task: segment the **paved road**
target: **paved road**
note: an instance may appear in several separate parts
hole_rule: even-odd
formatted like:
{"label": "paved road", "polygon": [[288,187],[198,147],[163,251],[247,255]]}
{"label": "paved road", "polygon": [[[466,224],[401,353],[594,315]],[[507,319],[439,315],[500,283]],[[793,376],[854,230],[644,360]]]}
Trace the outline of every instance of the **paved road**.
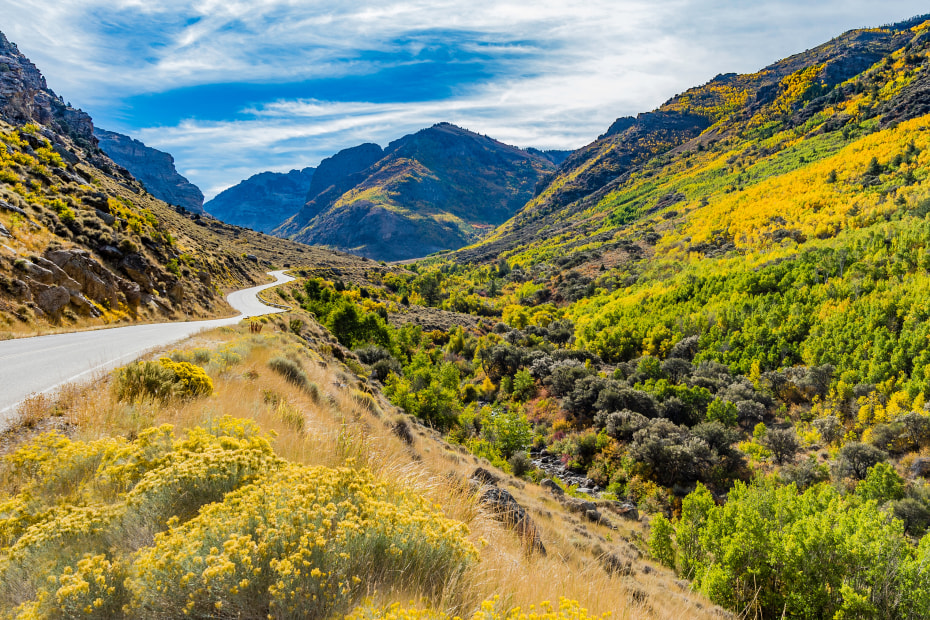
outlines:
{"label": "paved road", "polygon": [[4,428],[20,402],[30,394],[51,391],[63,384],[91,376],[129,362],[151,349],[181,340],[202,330],[235,324],[244,318],[285,311],[262,304],[257,297],[257,293],[270,287],[293,280],[282,271],[269,272],[276,278],[276,282],[234,292],[228,295],[227,300],[232,307],[240,312],[239,316],[224,319],[153,324],[0,341],[0,429]]}

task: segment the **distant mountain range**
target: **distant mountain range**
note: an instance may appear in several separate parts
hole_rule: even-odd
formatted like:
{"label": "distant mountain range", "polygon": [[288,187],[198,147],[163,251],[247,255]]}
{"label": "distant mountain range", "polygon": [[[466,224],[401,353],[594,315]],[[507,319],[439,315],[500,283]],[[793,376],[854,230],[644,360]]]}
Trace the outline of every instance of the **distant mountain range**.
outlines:
{"label": "distant mountain range", "polygon": [[98,127],[93,132],[99,142],[99,146],[114,162],[128,170],[135,178],[142,182],[146,189],[155,197],[172,205],[183,207],[189,211],[196,213],[203,213],[204,196],[200,189],[178,173],[175,168],[173,155],[150,147],[137,140],[125,135],[105,130]]}
{"label": "distant mountain range", "polygon": [[295,214],[303,207],[316,170],[310,166],[301,170],[292,170],[287,173],[263,172],[255,175],[222,192],[204,205],[204,210],[215,217],[229,223],[266,233],[270,233],[284,221]]}
{"label": "distant mountain range", "polygon": [[307,243],[331,246],[372,258],[394,260],[419,257],[441,250],[460,248],[477,240],[489,230],[507,220],[532,197],[538,185],[555,170],[562,153],[546,153],[520,149],[447,123],[442,123],[391,142],[383,151],[378,145],[366,144],[344,151],[321,163],[312,182],[304,207],[275,230],[274,234]]}

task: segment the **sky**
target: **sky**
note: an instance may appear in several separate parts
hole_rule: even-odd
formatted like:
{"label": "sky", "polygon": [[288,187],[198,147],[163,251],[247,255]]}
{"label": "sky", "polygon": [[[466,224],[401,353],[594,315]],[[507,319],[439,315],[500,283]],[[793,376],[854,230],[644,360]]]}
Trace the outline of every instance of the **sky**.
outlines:
{"label": "sky", "polygon": [[97,126],[127,134],[174,155],[178,170],[210,196],[256,173],[314,166],[339,150],[365,142],[382,144],[445,120],[516,146],[572,150],[593,141],[618,117],[649,111],[687,88],[703,84],[719,73],[751,73],[777,60],[818,45],[849,29],[894,23],[929,11],[925,2],[886,0],[518,0],[355,0],[341,3],[295,0],[0,0],[0,29],[42,70],[52,90],[92,115]]}

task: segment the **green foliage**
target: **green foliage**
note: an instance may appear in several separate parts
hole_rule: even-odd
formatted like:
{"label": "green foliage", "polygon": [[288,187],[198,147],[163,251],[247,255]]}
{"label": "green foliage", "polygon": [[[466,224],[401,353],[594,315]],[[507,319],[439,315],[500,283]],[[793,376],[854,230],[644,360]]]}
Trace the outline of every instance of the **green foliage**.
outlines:
{"label": "green foliage", "polygon": [[714,421],[719,422],[727,426],[735,426],[738,419],[738,413],[735,405],[728,401],[716,397],[707,407],[706,417],[708,421]]}
{"label": "green foliage", "polygon": [[497,447],[504,459],[510,459],[513,455],[526,449],[532,438],[532,429],[523,412],[516,408],[510,409],[496,408],[489,411],[482,421],[482,436]]}
{"label": "green foliage", "polygon": [[872,617],[920,617],[929,612],[927,597],[930,576],[921,562],[926,540],[917,551],[909,543],[900,521],[890,521],[873,501],[841,496],[831,485],[817,485],[800,494],[793,485],[779,487],[766,481],[747,485],[736,483],[724,505],[718,507],[701,487],[683,502],[682,515],[676,526],[677,560],[683,574],[693,578],[695,587],[721,606],[762,617],[856,617],[863,609],[872,609]]}
{"label": "green foliage", "polygon": [[856,485],[856,494],[866,500],[872,500],[880,505],[893,500],[901,500],[904,496],[904,481],[890,464],[879,462],[869,469],[867,476]]}
{"label": "green foliage", "polygon": [[649,551],[653,558],[661,564],[674,570],[675,568],[675,554],[672,537],[674,533],[674,529],[671,522],[662,514],[657,514],[652,517],[649,524],[650,528],[648,543]]}

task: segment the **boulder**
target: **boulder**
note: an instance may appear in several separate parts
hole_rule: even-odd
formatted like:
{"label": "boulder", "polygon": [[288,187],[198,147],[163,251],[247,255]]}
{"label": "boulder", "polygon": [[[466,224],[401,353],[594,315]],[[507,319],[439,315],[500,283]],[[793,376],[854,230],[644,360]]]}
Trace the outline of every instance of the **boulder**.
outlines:
{"label": "boulder", "polygon": [[142,294],[141,287],[136,283],[124,279],[120,279],[118,284],[121,292],[123,293],[129,305],[134,306],[138,306],[142,300]]}
{"label": "boulder", "polygon": [[185,294],[184,284],[179,280],[168,283],[167,294],[174,303],[179,304],[183,302]]}
{"label": "boulder", "polygon": [[518,533],[529,551],[546,555],[546,550],[539,533],[537,526],[527,512],[508,491],[495,487],[486,487],[478,500],[488,508],[509,528]]}
{"label": "boulder", "polygon": [[30,302],[33,301],[33,294],[30,288],[26,282],[20,279],[14,279],[11,280],[8,290],[15,299],[26,302]]}
{"label": "boulder", "polygon": [[471,475],[470,479],[484,485],[495,486],[500,482],[500,478],[491,472],[481,467],[477,467]]}
{"label": "boulder", "polygon": [[17,261],[16,266],[20,269],[32,280],[43,284],[50,285],[54,284],[55,280],[53,272],[28,260]]}
{"label": "boulder", "polygon": [[99,254],[105,258],[110,259],[118,260],[123,258],[123,254],[120,250],[115,247],[111,245],[105,245],[98,248]]}
{"label": "boulder", "polygon": [[565,497],[563,501],[564,505],[572,512],[581,514],[585,514],[590,511],[596,511],[597,507],[595,503],[577,498],[571,497]]}
{"label": "boulder", "polygon": [[80,292],[71,292],[70,301],[81,313],[95,318],[101,316],[102,313],[85,297]]}
{"label": "boulder", "polygon": [[640,517],[637,507],[633,503],[613,501],[607,503],[606,506],[615,514],[623,518],[634,521],[638,521]]}
{"label": "boulder", "polygon": [[1,223],[0,224],[0,236],[3,236],[8,238],[12,238],[12,235],[8,229]]}
{"label": "boulder", "polygon": [[546,478],[540,482],[540,486],[548,491],[552,494],[556,496],[560,497],[564,495],[564,491],[553,479]]}
{"label": "boulder", "polygon": [[150,265],[145,257],[138,253],[133,253],[125,255],[120,263],[120,267],[129,278],[140,285],[140,287],[149,293],[153,293],[155,289],[150,273],[151,269]]}
{"label": "boulder", "polygon": [[71,301],[71,293],[65,287],[59,286],[52,286],[40,291],[35,295],[35,299],[38,306],[46,313],[53,316],[58,316],[63,308]]}
{"label": "boulder", "polygon": [[55,263],[43,257],[35,257],[33,259],[38,266],[52,272],[52,283],[68,288],[72,292],[76,292],[81,290],[81,285],[71,277]]}

